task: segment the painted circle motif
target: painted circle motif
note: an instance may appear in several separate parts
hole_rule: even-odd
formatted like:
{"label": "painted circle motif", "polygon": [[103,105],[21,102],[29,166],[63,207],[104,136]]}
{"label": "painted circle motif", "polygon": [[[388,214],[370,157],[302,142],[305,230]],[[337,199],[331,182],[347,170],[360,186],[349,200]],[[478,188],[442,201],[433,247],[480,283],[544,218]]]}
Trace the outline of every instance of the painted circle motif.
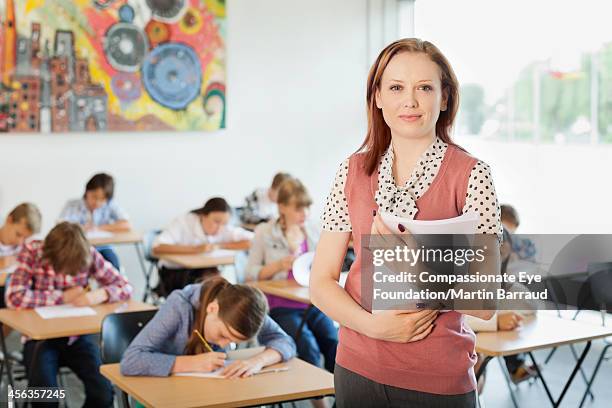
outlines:
{"label": "painted circle motif", "polygon": [[203,24],[202,18],[198,10],[194,8],[189,8],[185,13],[179,22],[179,26],[182,32],[189,35],[192,35],[198,32],[201,28]]}
{"label": "painted circle motif", "polygon": [[198,58],[194,50],[185,44],[177,43],[166,43],[158,46],[151,51],[143,63],[141,76],[145,89],[154,100],[162,105],[175,110],[183,109],[199,95],[202,81],[202,69]]}
{"label": "painted circle motif", "polygon": [[120,20],[123,22],[128,23],[132,23],[134,19],[135,15],[134,9],[130,6],[126,4],[125,4],[120,7],[118,12]]}
{"label": "painted circle motif", "polygon": [[141,95],[141,83],[138,75],[134,73],[127,73],[121,72],[112,77],[111,86],[114,94],[123,102],[130,102],[138,99]]}
{"label": "painted circle motif", "polygon": [[151,10],[153,19],[163,22],[170,23],[175,23],[180,19],[186,10],[187,6],[187,0],[146,0],[146,3]]}
{"label": "painted circle motif", "polygon": [[134,25],[121,22],[111,26],[107,32],[104,41],[104,49],[108,62],[116,69],[120,71],[131,72],[135,72],[139,69],[148,49],[147,39],[143,31]]}
{"label": "painted circle motif", "polygon": [[149,42],[150,46],[153,48],[162,43],[167,42],[170,38],[171,31],[170,27],[166,24],[155,20],[151,20],[146,26],[145,29]]}

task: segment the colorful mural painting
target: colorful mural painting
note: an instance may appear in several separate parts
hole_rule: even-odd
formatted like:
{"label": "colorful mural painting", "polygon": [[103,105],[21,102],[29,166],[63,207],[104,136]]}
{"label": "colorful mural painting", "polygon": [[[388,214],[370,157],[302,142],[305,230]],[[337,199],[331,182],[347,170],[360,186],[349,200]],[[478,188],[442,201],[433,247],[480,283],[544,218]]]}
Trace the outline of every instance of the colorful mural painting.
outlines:
{"label": "colorful mural painting", "polygon": [[178,131],[213,130],[225,127],[225,0],[0,0],[0,132],[135,131]]}

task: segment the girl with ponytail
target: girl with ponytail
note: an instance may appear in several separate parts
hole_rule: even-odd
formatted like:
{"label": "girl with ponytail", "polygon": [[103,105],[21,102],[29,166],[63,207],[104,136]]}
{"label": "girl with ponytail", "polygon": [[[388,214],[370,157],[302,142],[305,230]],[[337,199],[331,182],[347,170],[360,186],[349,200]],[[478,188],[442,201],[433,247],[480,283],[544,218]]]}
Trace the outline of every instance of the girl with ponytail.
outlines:
{"label": "girl with ponytail", "polygon": [[[267,314],[268,308],[264,295],[257,289],[247,285],[233,284],[222,278],[218,277],[174,291],[153,318],[134,339],[124,354],[121,363],[121,371],[123,375],[157,376],[167,376],[175,373],[196,371],[209,372],[224,366],[226,356],[223,350],[231,343],[240,343],[256,336],[259,343],[265,346],[265,350],[249,359],[235,362],[225,367],[223,374],[229,378],[244,377],[252,375],[266,366],[290,359],[295,356],[295,343]],[[213,351],[209,352],[195,330],[202,335]]]}

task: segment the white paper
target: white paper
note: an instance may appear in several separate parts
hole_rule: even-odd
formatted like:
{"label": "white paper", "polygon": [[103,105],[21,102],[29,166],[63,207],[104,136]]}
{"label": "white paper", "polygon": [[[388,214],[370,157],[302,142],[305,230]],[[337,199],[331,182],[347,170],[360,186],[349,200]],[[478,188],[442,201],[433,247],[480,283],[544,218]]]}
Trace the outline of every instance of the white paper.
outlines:
{"label": "white paper", "polygon": [[[226,352],[227,356],[227,360],[225,362],[225,366],[226,366],[237,360],[245,360],[259,354],[265,350],[265,347],[253,347],[255,348],[250,348],[235,350],[230,351]],[[186,377],[213,378],[221,379],[224,378],[221,374],[224,368],[223,367],[211,372],[191,372],[177,373],[173,376]]]}
{"label": "white paper", "polygon": [[380,214],[386,226],[392,231],[398,232],[398,224],[401,223],[410,232],[414,235],[421,234],[475,234],[480,217],[478,213],[472,212],[465,213],[460,216],[448,219],[436,220],[415,220],[399,217],[382,211]]}
{"label": "white paper", "polygon": [[61,305],[57,306],[40,307],[34,309],[43,319],[66,318],[71,317],[76,317],[96,315],[95,310],[90,307],[78,307],[70,305]]}
{"label": "white paper", "polygon": [[113,233],[106,231],[94,229],[95,230],[90,230],[86,232],[86,238],[89,240],[96,239],[111,238],[113,235]]}
{"label": "white paper", "polygon": [[293,276],[297,283],[302,286],[307,287],[309,286],[309,279],[311,267],[314,258],[315,252],[311,251],[312,252],[307,252],[295,259],[292,266]]}
{"label": "white paper", "polygon": [[221,249],[217,249],[210,252],[206,252],[205,254],[207,257],[218,258],[226,257],[231,256],[235,256],[237,252],[237,251],[233,250]]}

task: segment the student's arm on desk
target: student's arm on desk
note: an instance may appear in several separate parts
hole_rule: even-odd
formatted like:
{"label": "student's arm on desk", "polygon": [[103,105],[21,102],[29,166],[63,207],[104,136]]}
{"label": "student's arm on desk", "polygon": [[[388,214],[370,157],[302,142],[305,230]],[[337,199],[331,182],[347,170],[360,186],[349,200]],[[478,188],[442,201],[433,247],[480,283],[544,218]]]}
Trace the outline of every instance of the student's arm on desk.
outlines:
{"label": "student's arm on desk", "polygon": [[92,262],[90,268],[90,273],[100,285],[100,289],[90,292],[93,302],[90,304],[97,304],[105,302],[115,302],[124,301],[130,299],[133,289],[125,277],[118,272],[110,263],[106,261],[99,252],[92,248]]}
{"label": "student's arm on desk", "polygon": [[249,249],[251,245],[251,241],[247,240],[239,240],[241,241],[227,242],[219,244],[218,245],[221,249],[234,250],[247,250]]}
{"label": "student's arm on desk", "polygon": [[433,328],[433,323],[437,315],[437,311],[425,310],[412,313],[407,313],[399,311],[386,311],[381,313],[373,314],[366,311],[350,297],[348,293],[338,284],[343,259],[351,236],[351,232],[335,232],[323,231],[316,249],[316,254],[312,265],[310,279],[310,293],[312,303],[330,317],[341,325],[375,339],[404,343],[419,340],[426,337]]}
{"label": "student's arm on desk", "polygon": [[120,220],[114,223],[110,224],[108,224],[100,225],[96,227],[97,229],[109,232],[118,233],[123,232],[127,232],[131,230],[131,225],[129,221],[127,220]]}
{"label": "student's arm on desk", "polygon": [[178,331],[182,326],[182,316],[178,311],[181,307],[185,307],[185,300],[181,299],[179,293],[175,292],[168,297],[166,301],[148,324],[139,333],[125,351],[120,363],[121,375],[132,376],[169,376],[175,363],[177,356],[160,352],[167,344],[172,342]]}
{"label": "student's arm on desk", "polygon": [[17,262],[17,257],[15,256],[3,256],[5,257],[0,257],[0,269],[4,269],[9,267]]}

